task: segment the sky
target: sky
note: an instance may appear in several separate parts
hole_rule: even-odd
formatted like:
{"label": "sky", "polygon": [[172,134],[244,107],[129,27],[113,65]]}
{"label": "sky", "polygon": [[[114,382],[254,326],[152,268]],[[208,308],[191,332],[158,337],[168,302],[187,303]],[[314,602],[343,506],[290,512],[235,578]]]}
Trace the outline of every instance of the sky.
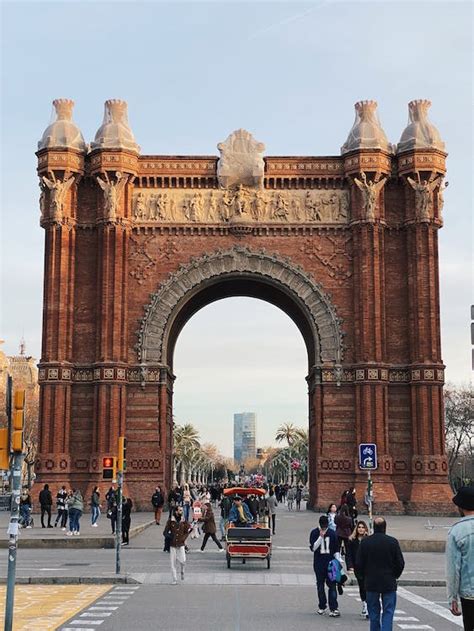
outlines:
{"label": "sky", "polygon": [[[472,282],[472,4],[468,2],[323,1],[315,2],[106,2],[88,1],[0,2],[2,39],[1,120],[0,332],[6,354],[17,354],[20,337],[24,336],[29,354],[40,358],[42,304],[43,232],[39,225],[35,146],[50,120],[52,99],[65,96],[76,101],[74,118],[89,142],[102,122],[103,102],[110,97],[128,100],[130,123],[144,154],[217,154],[216,144],[242,126],[266,145],[266,155],[338,155],[354,119],[353,103],[364,98],[378,100],[381,123],[390,141],[396,143],[408,120],[407,102],[415,98],[429,98],[432,102],[431,116],[447,145],[449,187],[445,193],[444,227],[440,232],[440,269],[443,355],[448,380],[459,383],[471,380],[469,317]],[[204,441],[213,441],[230,456],[233,412],[256,411],[259,444],[270,444],[279,423],[307,424],[306,360],[302,337],[290,319],[276,308],[256,300],[231,298],[206,307],[189,321],[178,340],[175,359],[175,415],[178,422],[194,422]]]}

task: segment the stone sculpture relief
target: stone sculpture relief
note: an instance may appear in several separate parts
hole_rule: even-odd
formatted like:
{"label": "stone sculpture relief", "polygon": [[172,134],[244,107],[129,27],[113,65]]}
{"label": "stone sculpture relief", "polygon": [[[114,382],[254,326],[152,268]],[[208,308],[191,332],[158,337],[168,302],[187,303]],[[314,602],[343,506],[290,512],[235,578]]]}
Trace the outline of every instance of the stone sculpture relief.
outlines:
{"label": "stone sculpture relief", "polygon": [[[216,190],[184,191],[180,189],[160,189],[160,192],[144,189],[137,189],[133,195],[133,217],[136,222],[196,223],[272,223],[346,223],[349,219],[349,192],[344,190],[322,190],[267,191],[262,189],[254,189],[239,185],[234,189]],[[376,186],[376,194],[380,186],[379,182]]]}
{"label": "stone sculpture relief", "polygon": [[362,193],[364,205],[365,219],[372,222],[375,220],[375,214],[378,197],[381,190],[386,183],[386,179],[382,179],[378,181],[368,181],[365,172],[362,172],[360,181],[358,178],[354,178],[354,182]]}
{"label": "stone sculpture relief", "polygon": [[[54,172],[49,172],[50,178],[42,176],[39,183],[41,191],[40,200],[41,218],[45,217],[46,205],[49,211],[49,217],[55,221],[61,221],[63,214],[64,202],[65,196],[74,181],[74,176],[66,172],[63,180],[56,178]],[[49,204],[46,204],[46,197],[45,193],[49,188]]]}
{"label": "stone sculpture relief", "polygon": [[421,180],[419,173],[417,173],[417,181],[408,176],[407,180],[410,185],[415,191],[415,206],[417,218],[423,221],[430,220],[433,208],[433,192],[437,186],[441,187],[438,193],[438,203],[439,205],[441,195],[441,203],[444,204],[443,192],[441,189],[442,177],[440,176],[434,180],[434,173],[429,180]]}
{"label": "stone sculpture relief", "polygon": [[266,145],[257,141],[253,138],[252,134],[245,130],[239,129],[230,134],[225,142],[219,143],[217,146],[220,152],[220,158],[217,167],[217,172],[219,185],[224,188],[240,185],[263,188],[263,181],[265,164],[262,155]]}
{"label": "stone sculpture relief", "polygon": [[[104,172],[104,179],[97,175],[97,181],[103,192],[104,206],[104,218],[109,221],[114,221],[116,218],[116,213],[121,200],[122,194],[128,179],[128,176],[123,176],[122,173],[117,171],[115,175],[116,181],[111,180],[107,172]],[[156,207],[153,213],[153,217],[155,217],[156,211]]]}

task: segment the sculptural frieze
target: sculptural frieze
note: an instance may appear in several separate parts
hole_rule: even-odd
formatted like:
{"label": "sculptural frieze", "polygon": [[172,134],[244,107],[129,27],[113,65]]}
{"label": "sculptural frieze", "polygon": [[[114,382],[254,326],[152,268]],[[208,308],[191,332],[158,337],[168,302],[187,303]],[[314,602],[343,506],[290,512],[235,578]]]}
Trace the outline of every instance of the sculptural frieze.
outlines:
{"label": "sculptural frieze", "polygon": [[[49,218],[55,221],[60,221],[63,215],[65,196],[74,181],[74,176],[66,172],[63,179],[56,177],[55,173],[51,171],[48,177],[42,176],[39,183],[41,191],[40,196],[41,219],[45,217],[46,208],[49,210]],[[49,189],[49,201],[46,200],[46,193]]]}
{"label": "sculptural frieze", "polygon": [[242,221],[246,223],[346,223],[349,219],[349,193],[345,190],[282,190],[278,191],[259,189],[238,185],[234,188],[192,191],[180,189],[138,189],[134,191],[132,211],[134,222],[165,223],[215,224]]}

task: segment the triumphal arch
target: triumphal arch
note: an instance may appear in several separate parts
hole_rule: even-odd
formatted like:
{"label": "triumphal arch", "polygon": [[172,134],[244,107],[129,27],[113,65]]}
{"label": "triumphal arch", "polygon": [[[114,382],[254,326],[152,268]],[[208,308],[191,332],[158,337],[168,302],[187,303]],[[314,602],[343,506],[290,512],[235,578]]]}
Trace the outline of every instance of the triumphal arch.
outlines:
{"label": "triumphal arch", "polygon": [[438,258],[438,230],[441,226],[446,152],[438,132],[428,118],[429,101],[420,100],[409,103],[409,121],[397,145],[390,144],[379,122],[374,101],[357,102],[355,122],[338,156],[266,156],[265,146],[244,129],[235,131],[218,144],[219,156],[142,155],[128,122],[126,102],[115,100],[106,101],[104,120],[89,146],[72,118],[73,101],[55,100],[56,119],[44,132],[37,151],[41,193],[41,225],[45,231],[44,313],[42,357],[39,367],[41,390],[38,480],[52,485],[71,484],[87,492],[101,480],[102,457],[114,453],[119,434],[128,436],[127,490],[138,506],[148,507],[153,487],[159,482],[169,489],[172,468],[173,354],[178,335],[191,316],[210,302],[230,296],[250,296],[268,301],[285,311],[298,326],[307,348],[308,370],[311,505],[325,506],[354,484],[362,497],[366,476],[358,470],[357,447],[360,442],[377,442],[380,466],[374,475],[377,506],[394,511],[448,510],[450,502],[444,441],[443,396],[444,369],[440,345]]}

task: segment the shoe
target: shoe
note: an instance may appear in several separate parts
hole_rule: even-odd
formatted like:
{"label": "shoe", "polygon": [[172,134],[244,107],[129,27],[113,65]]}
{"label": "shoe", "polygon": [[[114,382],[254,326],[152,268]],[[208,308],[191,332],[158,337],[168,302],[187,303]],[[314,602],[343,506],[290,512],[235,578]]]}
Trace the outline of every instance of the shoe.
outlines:
{"label": "shoe", "polygon": [[29,525],[25,527],[28,529],[31,529],[32,527],[33,526]]}
{"label": "shoe", "polygon": [[224,551],[224,548],[222,547],[221,546],[218,550],[219,553]]}
{"label": "shoe", "polygon": [[66,533],[66,536],[72,536],[73,534],[73,532],[69,531]]}
{"label": "shoe", "polygon": [[49,523],[48,528],[52,528],[54,527],[50,524]]}
{"label": "shoe", "polygon": [[337,610],[331,610],[329,613],[329,617],[340,617],[340,613],[339,610],[335,609]]}
{"label": "shoe", "polygon": [[185,577],[184,570],[181,570],[181,579],[183,582]]}
{"label": "shoe", "polygon": [[342,584],[338,583],[337,586],[337,588],[338,594],[342,596],[344,592]]}
{"label": "shoe", "polygon": [[366,617],[368,618],[367,602],[363,602],[362,605],[361,615],[362,617]]}
{"label": "shoe", "polygon": [[79,536],[80,534],[80,532],[79,531],[75,531],[74,534],[75,536]]}
{"label": "shoe", "polygon": [[204,550],[202,549],[199,550],[201,551],[199,552],[204,553]]}
{"label": "shoe", "polygon": [[171,585],[177,585],[177,581],[175,580],[174,579],[171,583]]}
{"label": "shoe", "polygon": [[62,527],[61,529],[62,531],[66,531],[66,527]]}
{"label": "shoe", "polygon": [[317,612],[319,616],[320,615],[324,615],[327,611],[327,607],[323,608],[318,608]]}

